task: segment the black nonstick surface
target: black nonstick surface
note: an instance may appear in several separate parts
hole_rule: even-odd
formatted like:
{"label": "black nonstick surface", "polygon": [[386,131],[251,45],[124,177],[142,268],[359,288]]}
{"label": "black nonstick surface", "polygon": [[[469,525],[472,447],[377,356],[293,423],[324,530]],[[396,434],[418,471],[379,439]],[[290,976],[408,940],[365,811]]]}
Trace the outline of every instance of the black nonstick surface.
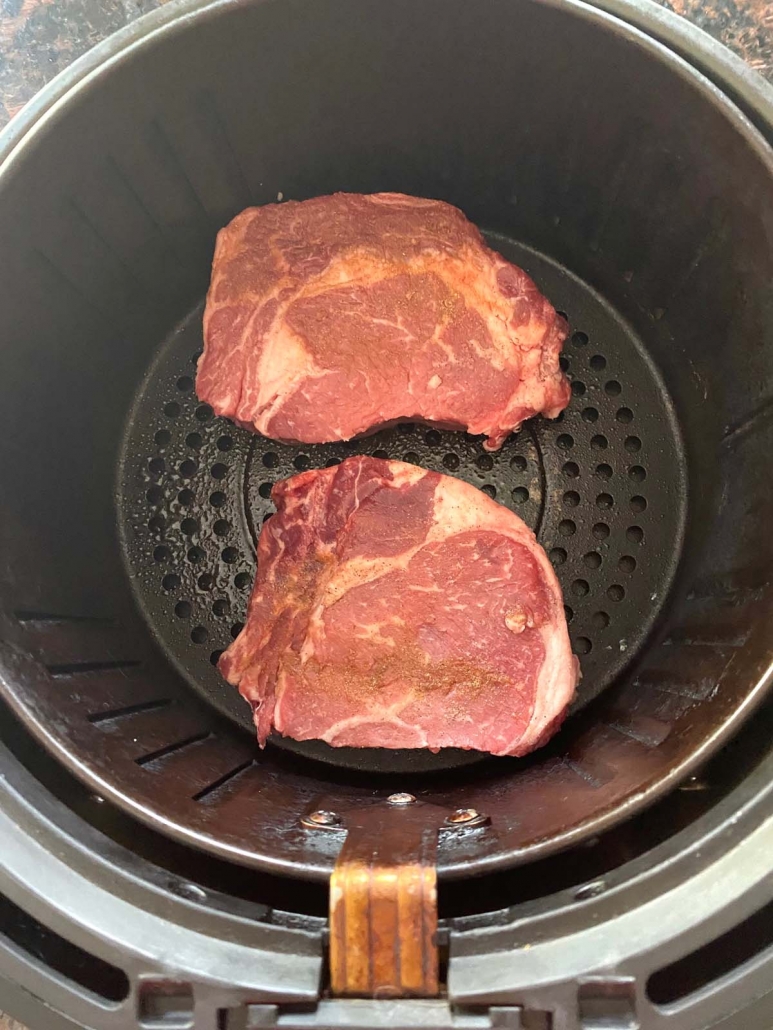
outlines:
{"label": "black nonstick surface", "polygon": [[[769,626],[773,592],[769,466],[773,435],[773,152],[725,97],[670,51],[584,3],[534,0],[246,0],[237,4],[200,1],[180,16],[120,41],[99,69],[89,63],[28,133],[14,137],[0,170],[0,237],[6,242],[0,286],[0,405],[6,430],[0,439],[0,693],[40,743],[101,796],[177,840],[253,867],[303,878],[327,878],[341,846],[336,834],[304,830],[302,813],[320,805],[341,813],[393,790],[415,793],[443,810],[472,806],[492,820],[475,834],[440,834],[438,869],[443,880],[504,869],[597,835],[667,791],[726,742],[767,690],[772,670]],[[308,461],[321,464],[350,450],[277,447],[196,412],[193,360],[201,345],[200,311],[217,230],[248,205],[336,192],[394,190],[456,203],[473,222],[535,249],[494,241],[530,271],[580,335],[566,349],[577,392],[561,424],[534,421],[484,469],[476,442],[423,429],[366,439],[352,448],[406,456],[496,490],[498,499],[521,508],[560,563],[575,645],[586,650],[580,704],[603,689],[546,747],[525,760],[492,759],[449,773],[455,755],[410,754],[410,761],[439,763],[439,774],[385,776],[305,758],[273,744],[260,753],[237,694],[220,681],[210,661],[243,618],[252,572],[253,527],[269,512],[260,487]],[[329,758],[384,761],[394,771],[399,754],[336,752]],[[689,471],[689,516],[685,519],[685,477],[680,434]]]}
{"label": "black nonstick surface", "polygon": [[[573,650],[580,656],[583,676],[572,710],[579,710],[606,688],[641,648],[666,597],[676,569],[684,530],[687,498],[685,461],[677,423],[666,388],[632,331],[591,289],[548,259],[500,235],[488,234],[490,244],[533,276],[544,293],[567,315],[572,329],[561,361],[573,384],[570,407],[557,420],[533,419],[497,453],[484,452],[481,438],[407,423],[346,444],[284,445],[235,426],[198,401],[194,391],[196,361],[202,348],[200,307],[163,344],[139,388],[126,428],[119,471],[118,514],[125,561],[144,617],[168,655],[190,684],[222,713],[251,731],[251,709],[215,669],[218,658],[242,628],[255,573],[256,540],[273,507],[269,495],[272,483],[311,468],[325,467],[357,452],[398,459],[462,478],[523,517],[546,549],[561,581]],[[446,749],[440,752],[332,748],[321,742],[300,743],[275,735],[269,743],[333,765],[373,772],[432,771],[481,760],[481,753]]]}

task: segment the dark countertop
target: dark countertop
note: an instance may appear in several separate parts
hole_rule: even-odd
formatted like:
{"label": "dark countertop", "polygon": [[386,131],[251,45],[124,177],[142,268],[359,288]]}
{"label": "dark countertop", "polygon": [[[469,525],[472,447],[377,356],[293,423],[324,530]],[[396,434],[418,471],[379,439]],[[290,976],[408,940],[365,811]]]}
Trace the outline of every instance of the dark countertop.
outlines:
{"label": "dark countertop", "polygon": [[661,5],[670,9],[702,28],[731,49],[752,67],[773,83],[773,3],[769,0],[658,0]]}
{"label": "dark countertop", "polygon": [[[159,5],[164,0],[0,0],[0,128],[46,83],[73,60],[112,32]],[[769,0],[658,0],[663,4],[700,26],[727,45],[773,83],[773,2]]]}

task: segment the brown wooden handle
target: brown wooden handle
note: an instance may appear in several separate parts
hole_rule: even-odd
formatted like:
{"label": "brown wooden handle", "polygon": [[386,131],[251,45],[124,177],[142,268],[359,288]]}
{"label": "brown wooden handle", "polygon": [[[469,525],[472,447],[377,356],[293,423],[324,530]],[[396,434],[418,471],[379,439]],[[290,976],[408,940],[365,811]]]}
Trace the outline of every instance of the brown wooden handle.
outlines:
{"label": "brown wooden handle", "polygon": [[379,805],[365,810],[348,827],[348,834],[330,880],[330,952],[331,986],[334,994],[365,997],[429,997],[439,993],[436,871],[437,827],[420,804],[402,806]]}

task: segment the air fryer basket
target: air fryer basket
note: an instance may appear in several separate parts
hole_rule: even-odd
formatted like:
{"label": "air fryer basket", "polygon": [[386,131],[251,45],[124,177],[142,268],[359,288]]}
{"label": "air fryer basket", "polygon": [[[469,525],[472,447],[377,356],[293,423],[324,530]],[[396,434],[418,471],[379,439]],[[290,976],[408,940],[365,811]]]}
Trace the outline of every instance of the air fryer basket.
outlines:
{"label": "air fryer basket", "polygon": [[[760,136],[700,75],[652,41],[570,1],[274,0],[210,6],[153,34],[84,82],[22,141],[0,171],[2,394],[1,691],[52,752],[100,792],[173,836],[251,865],[319,879],[329,874],[340,840],[304,830],[299,818],[312,807],[349,809],[377,794],[405,788],[444,808],[473,807],[491,817],[490,829],[441,839],[439,872],[455,876],[513,864],[591,834],[658,795],[726,739],[764,691],[769,676],[773,497],[766,474],[771,441],[773,161]],[[347,752],[255,746],[240,699],[221,684],[211,664],[243,617],[269,481],[360,450],[413,460],[470,479],[531,520],[556,564],[585,672],[578,711],[548,748],[524,762]],[[190,392],[215,231],[245,205],[345,190],[384,189],[444,198],[459,205],[501,251],[528,269],[573,325],[565,357],[573,385],[572,404],[560,423],[536,422],[492,457],[466,436],[407,426],[347,447],[279,447],[214,418]]]}

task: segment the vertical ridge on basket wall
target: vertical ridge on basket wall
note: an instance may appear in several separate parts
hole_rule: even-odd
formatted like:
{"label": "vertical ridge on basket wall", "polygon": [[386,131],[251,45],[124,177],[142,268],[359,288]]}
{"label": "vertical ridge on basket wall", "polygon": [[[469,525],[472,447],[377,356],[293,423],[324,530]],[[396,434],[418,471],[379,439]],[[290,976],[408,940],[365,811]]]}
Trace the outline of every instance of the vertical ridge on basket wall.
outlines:
{"label": "vertical ridge on basket wall", "polygon": [[142,303],[157,306],[168,303],[170,297],[180,292],[185,280],[183,261],[170,244],[162,227],[153,215],[124,170],[109,151],[99,160],[95,160],[79,181],[73,184],[74,203],[84,210],[88,209],[91,222],[115,255],[126,273],[138,284],[143,294]]}
{"label": "vertical ridge on basket wall", "polygon": [[[693,709],[698,713],[706,700],[715,698],[720,702],[739,662],[747,654],[751,639],[768,624],[772,592],[773,543],[768,533],[761,533],[757,514],[769,496],[769,485],[765,478],[754,474],[754,470],[763,467],[773,447],[773,422],[766,418],[755,420],[752,414],[750,431],[727,436],[716,454],[726,484],[736,475],[746,484],[745,489],[724,489],[714,510],[714,517],[707,530],[702,562],[693,568],[692,577],[673,606],[667,635],[645,653],[636,677],[626,694],[645,688],[645,693],[634,703],[650,712],[670,706],[676,719]],[[689,730],[700,733],[701,717],[696,715]]]}
{"label": "vertical ridge on basket wall", "polygon": [[245,174],[243,160],[238,156],[228,128],[227,120],[219,109],[215,93],[210,89],[198,91],[194,98],[188,118],[175,120],[175,130],[179,151],[199,194],[206,197],[206,205],[219,229],[241,210],[254,204],[253,195]]}

